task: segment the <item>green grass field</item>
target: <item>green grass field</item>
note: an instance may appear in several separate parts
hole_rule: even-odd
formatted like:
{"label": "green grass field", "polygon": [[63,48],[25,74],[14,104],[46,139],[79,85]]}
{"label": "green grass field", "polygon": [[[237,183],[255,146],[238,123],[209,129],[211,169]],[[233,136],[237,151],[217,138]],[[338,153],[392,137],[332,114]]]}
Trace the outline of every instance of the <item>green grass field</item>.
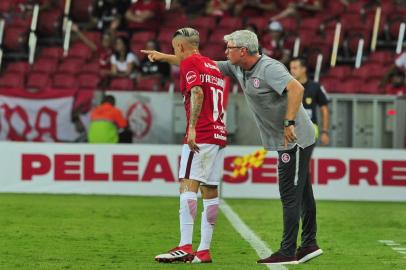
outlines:
{"label": "green grass field", "polygon": [[[153,257],[157,254],[167,250],[178,243],[178,198],[101,196],[51,195],[30,195],[0,194],[0,269],[222,269],[268,269],[262,265],[256,265],[257,255],[251,246],[242,239],[223,215],[219,216],[212,247],[214,263],[210,265],[163,265],[154,262]],[[390,239],[406,247],[406,203],[332,202],[323,202],[318,202],[319,242],[326,254],[303,265],[288,266],[289,269],[321,269],[325,270],[350,269],[402,269],[406,269],[406,254],[401,254],[377,241],[383,239]],[[278,247],[282,229],[280,201],[276,200],[226,200],[247,225],[274,250]],[[198,222],[195,226],[195,233],[201,229]],[[199,237],[197,233],[194,241],[197,248]]]}

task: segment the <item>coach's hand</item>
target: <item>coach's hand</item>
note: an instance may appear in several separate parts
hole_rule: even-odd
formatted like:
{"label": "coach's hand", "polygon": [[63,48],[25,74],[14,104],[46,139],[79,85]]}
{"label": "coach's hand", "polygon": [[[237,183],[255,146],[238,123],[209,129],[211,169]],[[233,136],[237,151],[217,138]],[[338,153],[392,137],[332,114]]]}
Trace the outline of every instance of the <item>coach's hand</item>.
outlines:
{"label": "coach's hand", "polygon": [[164,55],[163,53],[153,50],[140,50],[141,53],[146,54],[148,58],[151,62],[160,61],[163,59]]}
{"label": "coach's hand", "polygon": [[290,125],[290,126],[284,128],[284,137],[285,147],[289,146],[288,145],[288,143],[294,143],[297,139],[294,128],[296,127],[294,125]]}
{"label": "coach's hand", "polygon": [[325,146],[329,145],[330,141],[329,134],[326,132],[321,132],[320,139],[322,145]]}
{"label": "coach's hand", "polygon": [[190,128],[189,126],[188,138],[187,142],[191,151],[194,152],[199,153],[200,150],[195,140],[196,140],[196,133],[195,128]]}

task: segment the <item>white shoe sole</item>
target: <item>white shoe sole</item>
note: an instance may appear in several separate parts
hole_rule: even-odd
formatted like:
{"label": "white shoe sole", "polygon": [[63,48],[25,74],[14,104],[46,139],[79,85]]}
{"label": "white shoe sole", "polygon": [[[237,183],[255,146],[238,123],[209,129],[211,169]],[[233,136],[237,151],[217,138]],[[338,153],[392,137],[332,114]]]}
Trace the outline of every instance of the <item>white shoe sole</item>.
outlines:
{"label": "white shoe sole", "polygon": [[299,260],[298,263],[304,263],[322,254],[323,254],[323,253],[322,249],[319,249],[313,252],[308,254]]}
{"label": "white shoe sole", "polygon": [[260,263],[258,264],[273,265],[289,265],[287,264],[294,265],[299,264],[299,262],[297,261],[288,261],[286,262],[270,263]]}

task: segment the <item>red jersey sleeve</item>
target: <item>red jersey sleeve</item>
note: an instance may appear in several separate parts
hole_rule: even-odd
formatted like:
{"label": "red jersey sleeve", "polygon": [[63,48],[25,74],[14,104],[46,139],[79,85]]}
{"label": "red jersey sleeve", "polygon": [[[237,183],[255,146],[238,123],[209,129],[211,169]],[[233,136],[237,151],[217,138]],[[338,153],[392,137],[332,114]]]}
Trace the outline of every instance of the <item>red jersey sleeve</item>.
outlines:
{"label": "red jersey sleeve", "polygon": [[192,88],[196,86],[202,86],[202,82],[200,76],[201,71],[200,70],[194,62],[193,59],[189,58],[182,61],[181,66],[183,80],[185,83],[186,91],[188,92]]}

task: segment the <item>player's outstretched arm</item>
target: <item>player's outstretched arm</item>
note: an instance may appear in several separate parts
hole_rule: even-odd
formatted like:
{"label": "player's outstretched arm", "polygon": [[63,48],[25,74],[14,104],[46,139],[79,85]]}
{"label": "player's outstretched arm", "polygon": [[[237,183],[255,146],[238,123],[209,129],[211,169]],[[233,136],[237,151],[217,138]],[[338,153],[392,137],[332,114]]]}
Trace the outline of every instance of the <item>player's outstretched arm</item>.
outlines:
{"label": "player's outstretched arm", "polygon": [[166,62],[172,65],[179,65],[180,63],[180,58],[179,58],[175,55],[171,54],[167,54],[153,50],[140,50],[141,52],[142,53],[147,55],[149,60],[152,62],[157,61]]}

